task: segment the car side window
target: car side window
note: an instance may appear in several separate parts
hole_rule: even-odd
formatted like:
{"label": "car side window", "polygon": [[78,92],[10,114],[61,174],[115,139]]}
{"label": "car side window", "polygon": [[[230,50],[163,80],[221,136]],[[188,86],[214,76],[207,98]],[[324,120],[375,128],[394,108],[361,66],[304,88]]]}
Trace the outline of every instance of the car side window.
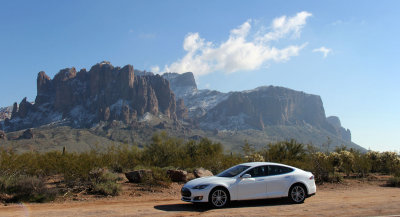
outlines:
{"label": "car side window", "polygon": [[293,171],[293,169],[287,167],[274,165],[270,165],[269,167],[268,165],[268,175],[278,175],[288,173]]}
{"label": "car side window", "polygon": [[267,169],[269,169],[265,166],[258,166],[260,167],[256,167],[252,169],[251,169],[245,173],[252,175],[250,176],[254,177],[259,177],[266,176],[268,172]]}

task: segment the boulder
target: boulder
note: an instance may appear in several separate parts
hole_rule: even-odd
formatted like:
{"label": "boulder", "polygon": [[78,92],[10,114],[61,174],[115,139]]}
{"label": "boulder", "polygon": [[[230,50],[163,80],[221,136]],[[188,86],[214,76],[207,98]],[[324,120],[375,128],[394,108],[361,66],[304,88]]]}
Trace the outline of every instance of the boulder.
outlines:
{"label": "boulder", "polygon": [[213,173],[210,171],[203,168],[198,168],[193,171],[195,172],[193,172],[195,177],[197,178],[209,176],[213,176]]}
{"label": "boulder", "polygon": [[188,173],[187,176],[187,181],[188,181],[192,180],[196,178],[194,174],[192,173]]}
{"label": "boulder", "polygon": [[5,132],[0,130],[0,139],[5,140],[7,139]]}
{"label": "boulder", "polygon": [[162,129],[166,129],[166,122],[161,122],[153,127],[156,127],[154,128]]}
{"label": "boulder", "polygon": [[185,182],[187,181],[187,177],[188,173],[186,171],[182,170],[168,170],[167,173],[168,176],[170,177],[171,181],[176,182]]}
{"label": "boulder", "polygon": [[141,183],[146,175],[152,175],[152,171],[150,170],[135,170],[137,171],[133,171],[125,173],[125,175],[129,182],[136,183]]}
{"label": "boulder", "polygon": [[19,138],[20,139],[32,139],[34,136],[33,130],[31,129],[26,129]]}

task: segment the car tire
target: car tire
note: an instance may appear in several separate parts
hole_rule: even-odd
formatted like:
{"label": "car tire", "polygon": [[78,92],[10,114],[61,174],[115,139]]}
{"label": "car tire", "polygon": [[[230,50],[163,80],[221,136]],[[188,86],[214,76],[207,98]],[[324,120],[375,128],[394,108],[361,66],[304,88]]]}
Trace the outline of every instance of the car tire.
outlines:
{"label": "car tire", "polygon": [[289,191],[289,195],[288,196],[291,202],[294,203],[298,204],[303,203],[306,198],[307,194],[307,192],[305,186],[300,184],[296,184],[292,186]]}
{"label": "car tire", "polygon": [[230,202],[230,197],[229,193],[226,189],[218,187],[219,188],[215,188],[210,192],[209,197],[209,203],[211,207],[216,208],[222,208],[227,206]]}

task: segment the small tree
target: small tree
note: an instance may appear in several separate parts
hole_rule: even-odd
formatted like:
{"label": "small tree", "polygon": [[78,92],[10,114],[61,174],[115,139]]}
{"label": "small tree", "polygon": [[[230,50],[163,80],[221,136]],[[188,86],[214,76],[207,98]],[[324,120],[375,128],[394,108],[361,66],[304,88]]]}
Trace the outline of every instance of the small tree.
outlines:
{"label": "small tree", "polygon": [[343,163],[342,166],[343,171],[346,173],[346,176],[349,176],[352,171],[352,169],[354,161],[354,157],[353,153],[352,153],[348,151],[339,151],[340,157]]}

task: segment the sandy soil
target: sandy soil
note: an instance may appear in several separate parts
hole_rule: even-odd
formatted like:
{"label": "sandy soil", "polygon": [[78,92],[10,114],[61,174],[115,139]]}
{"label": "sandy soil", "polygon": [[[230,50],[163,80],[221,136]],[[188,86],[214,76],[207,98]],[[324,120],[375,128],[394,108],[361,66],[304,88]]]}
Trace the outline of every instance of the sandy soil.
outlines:
{"label": "sandy soil", "polygon": [[183,202],[179,200],[179,190],[181,185],[175,184],[170,188],[162,191],[150,192],[142,190],[129,184],[124,185],[124,192],[121,196],[108,198],[84,197],[75,198],[43,204],[9,204],[0,206],[0,216],[92,216],[371,216],[400,215],[400,188],[383,187],[384,182],[374,181],[365,182],[354,180],[348,180],[341,184],[326,184],[318,187],[317,195],[307,199],[305,203],[297,205],[291,204],[282,199],[234,202],[229,208],[212,210],[203,205],[195,205]]}

